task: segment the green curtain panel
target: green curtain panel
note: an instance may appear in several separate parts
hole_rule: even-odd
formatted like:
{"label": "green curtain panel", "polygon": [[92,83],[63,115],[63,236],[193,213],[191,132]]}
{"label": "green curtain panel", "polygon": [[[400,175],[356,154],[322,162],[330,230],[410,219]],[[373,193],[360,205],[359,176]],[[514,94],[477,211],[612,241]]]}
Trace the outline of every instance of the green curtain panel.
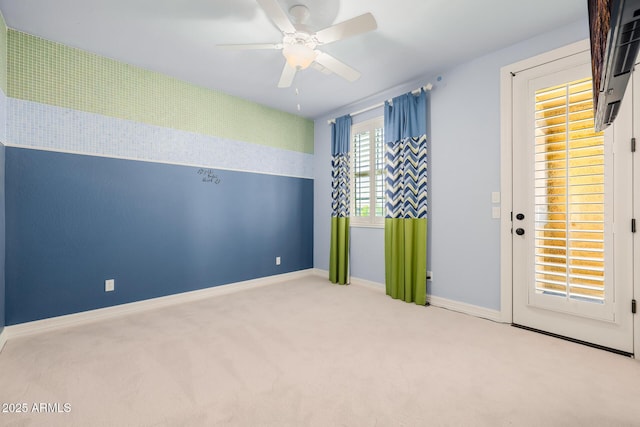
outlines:
{"label": "green curtain panel", "polygon": [[393,298],[422,305],[426,305],[426,256],[427,218],[385,218],[385,277],[386,293]]}
{"label": "green curtain panel", "polygon": [[349,187],[350,175],[349,149],[351,124],[351,116],[338,117],[332,125],[332,139],[331,143],[332,163],[332,205],[329,278],[332,283],[349,284],[349,221],[350,191]]}
{"label": "green curtain panel", "polygon": [[386,177],[385,254],[385,279],[386,293],[393,298],[422,305],[426,305],[427,215],[427,149],[426,126],[426,94],[422,89],[418,96],[408,93],[385,103],[385,141],[386,145],[385,160]]}
{"label": "green curtain panel", "polygon": [[349,217],[331,217],[331,224],[330,270],[329,271],[331,283],[345,284],[349,283],[348,271],[349,251]]}

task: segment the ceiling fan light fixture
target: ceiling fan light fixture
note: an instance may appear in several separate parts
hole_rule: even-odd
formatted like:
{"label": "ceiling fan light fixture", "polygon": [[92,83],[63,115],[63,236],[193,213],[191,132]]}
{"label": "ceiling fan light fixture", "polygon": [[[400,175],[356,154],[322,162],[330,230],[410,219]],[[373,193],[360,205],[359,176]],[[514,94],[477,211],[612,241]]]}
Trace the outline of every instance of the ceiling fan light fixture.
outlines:
{"label": "ceiling fan light fixture", "polygon": [[303,44],[284,44],[282,51],[283,55],[290,66],[299,70],[303,70],[310,66],[312,62],[316,59],[317,53],[314,49]]}
{"label": "ceiling fan light fixture", "polygon": [[306,69],[313,64],[321,71],[326,74],[335,74],[350,82],[356,81],[361,75],[358,71],[323,51],[315,48],[324,45],[369,32],[377,29],[377,22],[371,13],[366,13],[317,31],[307,25],[310,14],[306,5],[295,4],[286,12],[282,5],[283,0],[255,0],[282,34],[282,43],[230,45],[218,45],[226,48],[245,49],[274,49],[281,50],[286,60],[278,84],[279,89],[290,87],[298,71]]}

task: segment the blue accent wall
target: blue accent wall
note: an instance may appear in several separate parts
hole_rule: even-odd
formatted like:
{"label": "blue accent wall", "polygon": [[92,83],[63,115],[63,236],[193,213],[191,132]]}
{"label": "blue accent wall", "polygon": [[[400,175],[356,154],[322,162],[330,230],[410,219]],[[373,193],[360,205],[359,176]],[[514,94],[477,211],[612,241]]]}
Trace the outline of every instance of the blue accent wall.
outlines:
{"label": "blue accent wall", "polygon": [[[299,270],[313,267],[313,179],[307,179],[222,170],[207,171],[200,168],[6,147],[6,325],[14,324]],[[115,291],[106,293],[103,288],[105,279],[115,279]],[[275,265],[275,256],[283,258],[280,266]]]}
{"label": "blue accent wall", "polygon": [[2,332],[6,323],[5,318],[5,307],[6,303],[5,292],[5,146],[0,143],[0,333]]}

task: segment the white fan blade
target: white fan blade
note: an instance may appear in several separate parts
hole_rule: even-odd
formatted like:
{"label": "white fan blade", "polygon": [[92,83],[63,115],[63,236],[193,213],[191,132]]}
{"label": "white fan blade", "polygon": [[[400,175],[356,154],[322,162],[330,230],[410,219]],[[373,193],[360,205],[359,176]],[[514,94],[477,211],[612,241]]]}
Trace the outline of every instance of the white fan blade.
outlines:
{"label": "white fan blade", "polygon": [[235,50],[248,50],[271,49],[282,49],[282,44],[276,44],[270,43],[272,44],[220,44],[216,46],[224,49]]}
{"label": "white fan blade", "polygon": [[329,75],[333,73],[330,70],[316,62],[313,62],[310,67],[326,75]]}
{"label": "white fan blade", "polygon": [[317,50],[318,54],[315,61],[332,72],[351,82],[355,81],[360,78],[361,74],[359,72],[340,61],[330,55]]}
{"label": "white fan blade", "polygon": [[290,87],[293,82],[295,76],[297,71],[296,68],[292,67],[287,63],[285,63],[278,85],[279,88],[285,88]]}
{"label": "white fan blade", "polygon": [[371,13],[367,13],[329,27],[319,31],[316,34],[318,41],[323,44],[331,43],[343,39],[360,34],[374,30],[377,28],[377,22]]}
{"label": "white fan blade", "polygon": [[296,29],[295,28],[289,19],[287,15],[282,9],[276,0],[256,0],[264,10],[267,15],[272,21],[282,32],[287,33],[295,33]]}

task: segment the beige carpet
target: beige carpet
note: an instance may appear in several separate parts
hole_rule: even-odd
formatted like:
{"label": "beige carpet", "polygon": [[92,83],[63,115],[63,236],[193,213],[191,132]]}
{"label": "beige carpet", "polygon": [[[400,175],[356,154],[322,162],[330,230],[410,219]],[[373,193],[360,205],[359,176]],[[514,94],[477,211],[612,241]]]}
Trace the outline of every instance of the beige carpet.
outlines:
{"label": "beige carpet", "polygon": [[[618,355],[434,307],[421,307],[392,300],[377,290],[361,286],[337,286],[313,276],[306,278],[101,322],[9,341],[0,355],[0,403],[27,403],[28,413],[12,414],[0,413],[0,426],[452,426],[640,426],[640,362]],[[55,413],[32,413],[34,403],[49,403]]]}

